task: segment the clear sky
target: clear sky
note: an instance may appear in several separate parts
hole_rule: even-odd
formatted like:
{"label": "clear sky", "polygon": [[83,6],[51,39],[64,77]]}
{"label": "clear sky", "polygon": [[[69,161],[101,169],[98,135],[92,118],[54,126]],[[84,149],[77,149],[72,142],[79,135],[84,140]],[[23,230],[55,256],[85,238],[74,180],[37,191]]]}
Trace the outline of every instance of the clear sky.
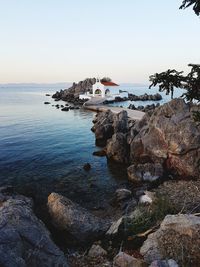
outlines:
{"label": "clear sky", "polygon": [[150,74],[172,68],[187,70],[187,63],[200,63],[200,19],[193,13],[192,9],[178,10],[182,0],[78,0],[0,0],[0,83],[17,82],[49,82],[78,81],[87,77],[102,76],[108,76],[117,82],[127,82],[146,83]]}

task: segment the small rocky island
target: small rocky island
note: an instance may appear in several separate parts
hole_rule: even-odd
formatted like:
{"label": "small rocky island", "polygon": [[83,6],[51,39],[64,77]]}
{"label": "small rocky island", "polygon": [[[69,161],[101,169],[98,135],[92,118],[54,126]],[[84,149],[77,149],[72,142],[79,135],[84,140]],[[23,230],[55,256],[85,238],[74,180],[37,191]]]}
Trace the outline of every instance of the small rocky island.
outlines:
{"label": "small rocky island", "polygon": [[[92,87],[96,82],[96,78],[86,78],[86,79],[77,83],[74,82],[70,88],[58,91],[54,94],[53,94],[52,98],[56,101],[62,100],[74,105],[75,108],[79,106],[82,106],[89,99],[81,99],[80,100],[79,95],[83,94],[83,95],[88,92],[92,92]],[[162,100],[162,96],[158,93],[154,94],[155,95],[150,94],[136,95],[128,93],[127,92],[127,97],[117,96],[113,98],[115,99],[110,100],[109,98],[104,100],[103,104],[107,104],[118,103],[126,101],[154,101],[156,102]],[[150,110],[152,110],[159,106],[159,103],[155,104],[153,104],[145,106],[140,106],[136,108],[133,104],[130,104],[128,108],[130,109],[143,111],[146,112]],[[67,107],[61,110],[65,111],[67,111],[70,109]],[[112,79],[104,77],[106,78],[101,78],[103,79],[101,80]],[[56,107],[59,108],[59,104],[57,104]],[[119,92],[124,92],[120,90],[119,90]],[[63,108],[62,105],[61,108]]]}

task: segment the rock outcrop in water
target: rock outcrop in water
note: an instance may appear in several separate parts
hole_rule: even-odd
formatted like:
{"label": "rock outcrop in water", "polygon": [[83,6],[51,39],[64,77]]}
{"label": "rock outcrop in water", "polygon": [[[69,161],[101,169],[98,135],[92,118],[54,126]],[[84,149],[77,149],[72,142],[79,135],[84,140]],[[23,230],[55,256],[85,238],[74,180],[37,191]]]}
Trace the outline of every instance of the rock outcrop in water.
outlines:
{"label": "rock outcrop in water", "polygon": [[28,266],[37,267],[45,267],[56,266],[67,267],[68,265],[63,253],[51,240],[49,231],[45,228],[44,224],[34,215],[32,208],[34,207],[31,199],[20,195],[10,194],[6,193],[6,189],[1,188],[0,191],[0,266],[5,267],[24,267]]}
{"label": "rock outcrop in water", "polygon": [[[134,122],[129,120],[125,111],[120,114],[116,115],[109,111],[98,114],[92,129],[95,133],[96,139],[96,143],[102,145],[106,145],[106,153],[108,158],[116,161],[130,165],[134,165],[129,170],[129,176],[138,176],[137,172],[139,163],[142,170],[142,164],[151,163],[151,169],[156,171],[148,171],[153,180],[157,176],[161,177],[163,167],[164,173],[168,172],[177,176],[188,178],[199,178],[200,170],[200,125],[194,121],[192,112],[196,105],[187,104],[181,99],[175,99],[159,107],[151,114],[146,114],[142,120]],[[159,176],[157,173],[159,163]],[[134,173],[130,173],[131,169]]]}
{"label": "rock outcrop in water", "polygon": [[73,83],[71,87],[70,88],[58,91],[54,94],[53,94],[52,98],[70,102],[76,105],[80,105],[84,103],[86,100],[79,99],[79,95],[82,94],[83,94],[91,90],[92,90],[92,85],[95,84],[96,80],[95,78],[88,78],[83,81],[81,81],[78,83]]}
{"label": "rock outcrop in water", "polygon": [[134,104],[130,104],[128,107],[128,109],[134,110],[138,110],[146,113],[147,112],[155,110],[156,108],[160,106],[160,103],[155,104],[157,105],[153,104],[148,105],[144,106],[140,106],[136,107],[135,106]]}
{"label": "rock outcrop in water", "polygon": [[129,94],[128,95],[129,100],[134,101],[158,101],[162,100],[162,96],[158,93],[157,93],[153,95],[150,94],[149,96],[146,92],[145,94],[141,95],[137,96],[139,95]]}

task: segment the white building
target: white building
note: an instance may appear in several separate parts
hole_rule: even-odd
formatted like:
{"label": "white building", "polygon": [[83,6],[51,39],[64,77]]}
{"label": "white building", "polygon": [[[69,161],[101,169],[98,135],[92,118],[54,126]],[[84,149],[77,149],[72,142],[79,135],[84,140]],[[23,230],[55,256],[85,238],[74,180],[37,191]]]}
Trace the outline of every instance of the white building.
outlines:
{"label": "white building", "polygon": [[112,93],[110,91],[111,88],[109,87],[115,87],[119,86],[119,85],[113,82],[109,81],[102,82],[99,78],[96,79],[96,83],[92,86],[92,93],[86,92],[88,93],[79,95],[79,98],[82,99],[90,99],[94,97],[98,97],[110,99],[111,100],[116,98],[114,97],[127,97],[128,95],[128,93],[127,92],[121,93],[120,94],[118,90],[118,92]]}
{"label": "white building", "polygon": [[105,97],[106,93],[106,92],[105,88],[104,83],[101,82],[100,79],[96,79],[96,83],[92,86],[92,93],[93,97],[98,96]]}

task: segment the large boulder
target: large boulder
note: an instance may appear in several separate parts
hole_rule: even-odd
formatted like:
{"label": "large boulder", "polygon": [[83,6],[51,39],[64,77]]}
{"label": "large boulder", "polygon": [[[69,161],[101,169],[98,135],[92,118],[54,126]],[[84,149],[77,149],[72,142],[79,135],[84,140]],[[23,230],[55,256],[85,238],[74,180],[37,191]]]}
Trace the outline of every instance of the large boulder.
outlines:
{"label": "large boulder", "polygon": [[108,111],[100,113],[99,112],[96,116],[96,118],[94,121],[94,125],[91,130],[95,133],[96,141],[96,145],[101,146],[106,146],[107,140],[111,138],[114,132],[113,125],[114,115],[109,109]]}
{"label": "large boulder", "polygon": [[122,110],[122,111],[114,116],[113,126],[114,130],[115,133],[119,132],[123,133],[127,133],[129,127],[128,122],[128,115],[126,111],[124,110]]}
{"label": "large boulder", "polygon": [[138,152],[135,148],[136,140],[140,147],[141,155],[147,155],[154,161],[165,163],[166,168],[176,174],[186,177],[199,177],[200,169],[199,158],[200,160],[200,126],[193,119],[193,115],[191,111],[192,107],[181,99],[175,99],[157,108],[148,121],[144,118],[145,123],[140,123],[141,128],[137,129],[138,133],[130,145],[130,157],[134,162],[135,154],[138,156]]}
{"label": "large boulder", "polygon": [[105,112],[98,113],[95,120],[93,121],[94,123],[94,127],[93,125],[92,130],[95,134],[96,142],[97,145],[102,146],[106,146],[107,142],[111,137],[112,139],[113,134],[119,134],[117,133],[125,134],[128,132],[130,123],[128,119],[127,112],[125,111],[121,111],[120,113],[116,114],[113,113],[109,110]]}
{"label": "large boulder", "polygon": [[154,233],[149,235],[147,240],[144,243],[139,252],[143,255],[146,262],[150,263],[156,260],[160,260],[168,258],[172,258],[178,262],[181,266],[199,266],[200,260],[199,248],[200,246],[200,218],[196,216],[192,215],[182,214],[176,215],[167,215],[161,224],[159,229]]}
{"label": "large boulder", "polygon": [[117,162],[122,163],[128,164],[129,160],[129,147],[127,143],[127,138],[126,134],[119,132],[118,132],[114,134],[111,139],[108,140],[106,149],[106,153],[108,158]]}
{"label": "large boulder", "polygon": [[37,267],[50,267],[60,266],[67,267],[68,265],[63,253],[52,241],[49,232],[44,225],[34,214],[32,209],[33,207],[32,199],[19,195],[3,193],[0,189],[0,261],[0,267],[24,267],[28,266]]}
{"label": "large boulder", "polygon": [[77,204],[73,202],[69,199],[56,193],[51,193],[48,198],[48,204],[49,212],[51,216],[53,223],[56,228],[60,230],[64,230],[72,236],[76,242],[82,243],[86,243],[92,241],[101,237],[107,230],[110,224],[106,221],[95,216],[88,211]]}

